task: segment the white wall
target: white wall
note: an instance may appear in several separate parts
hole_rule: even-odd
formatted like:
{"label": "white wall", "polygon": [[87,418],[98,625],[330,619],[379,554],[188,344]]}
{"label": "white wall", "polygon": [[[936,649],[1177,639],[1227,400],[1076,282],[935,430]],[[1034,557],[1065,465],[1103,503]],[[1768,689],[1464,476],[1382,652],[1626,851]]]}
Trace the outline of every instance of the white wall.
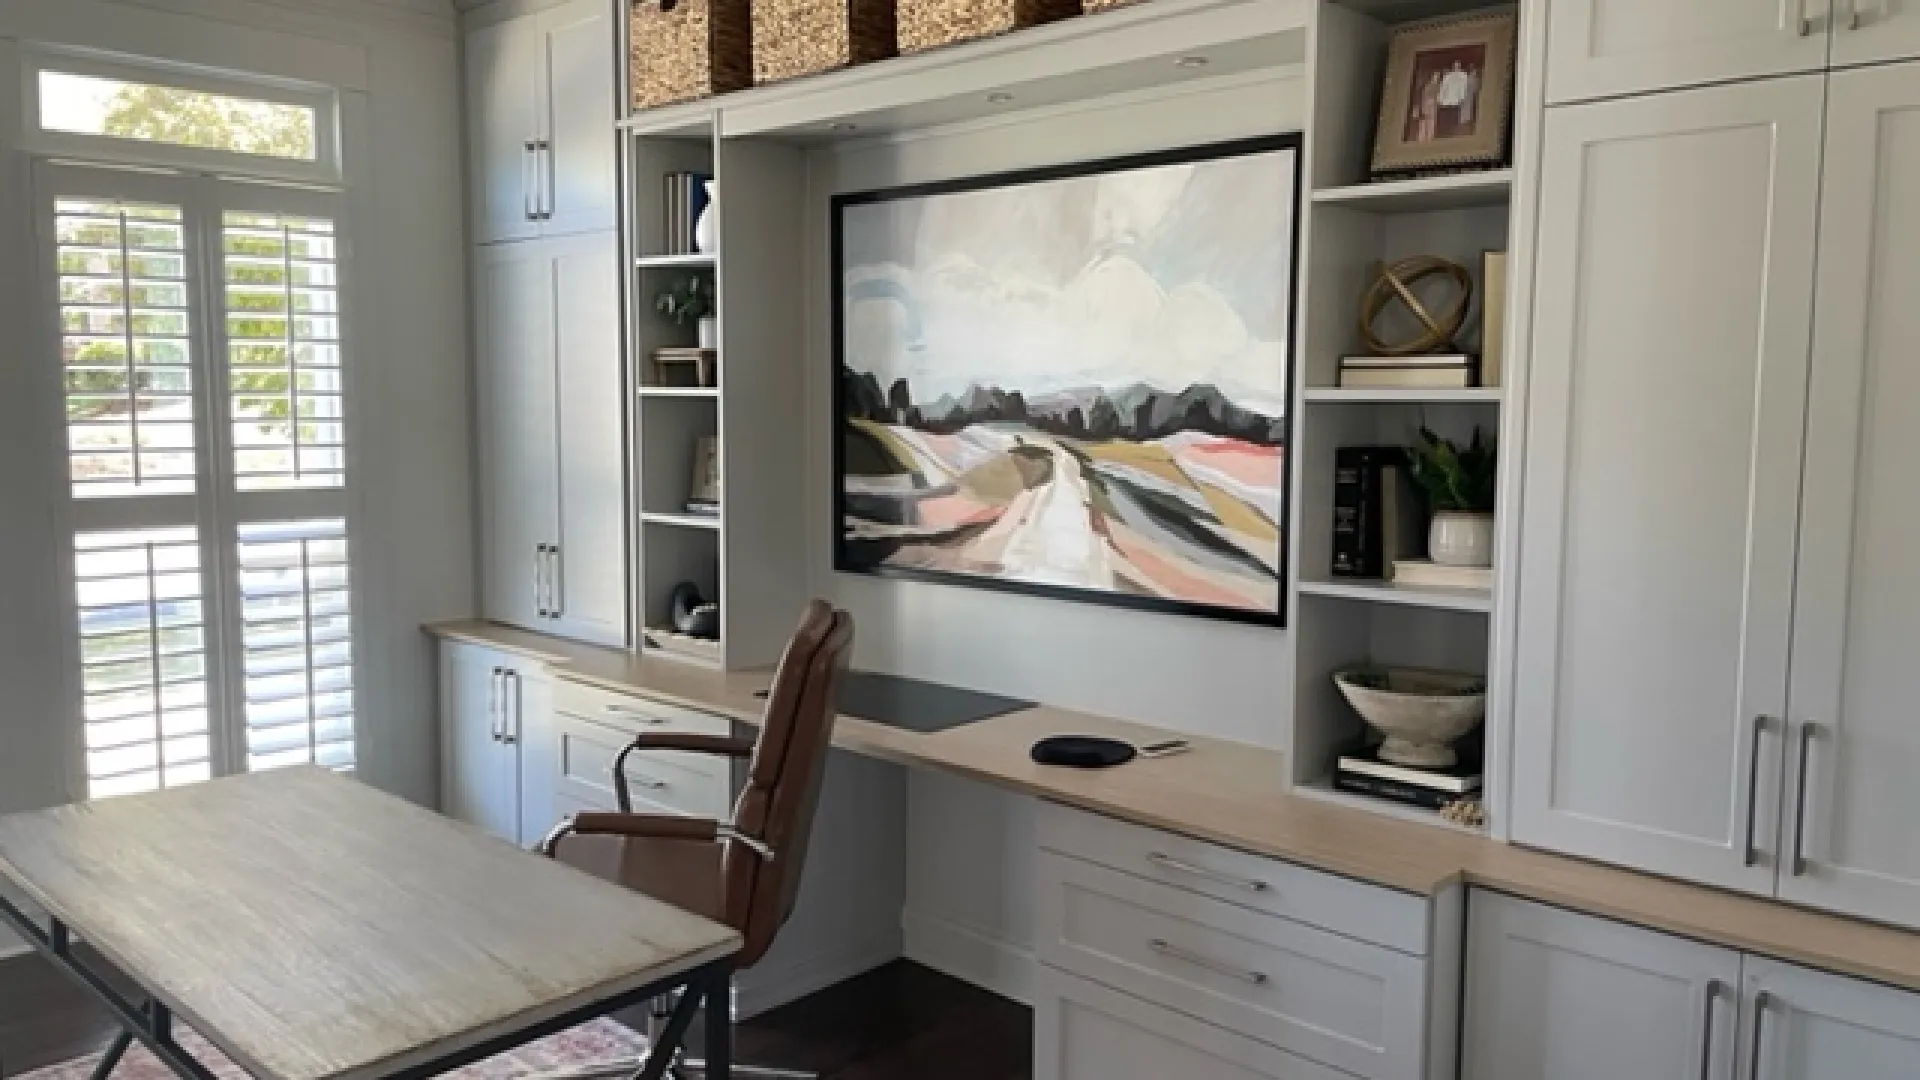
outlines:
{"label": "white wall", "polygon": [[[1189,85],[1175,92],[1104,100],[818,152],[810,165],[812,285],[808,367],[809,470],[818,489],[808,530],[812,589],[855,614],[857,666],[946,682],[1268,747],[1287,746],[1290,700],[1286,631],[948,586],[835,574],[831,568],[831,469],[828,200],[832,193],[938,180],[1299,129],[1304,110],[1298,73]],[[965,781],[916,772],[910,777],[907,951],[915,959],[1023,998],[1030,942],[1032,811],[1026,800]]]}
{"label": "white wall", "polygon": [[473,545],[458,53],[451,5],[435,0],[6,0],[0,3],[0,688],[0,812],[46,805],[78,796],[73,708],[61,671],[69,622],[52,511],[66,495],[61,479],[57,362],[36,352],[26,300],[34,294],[26,156],[18,148],[21,114],[13,55],[17,42],[43,42],[126,52],[235,71],[326,83],[343,88],[355,298],[350,424],[361,723],[361,775],[380,786],[425,802],[437,794],[432,650],[418,629],[422,622],[473,611]]}

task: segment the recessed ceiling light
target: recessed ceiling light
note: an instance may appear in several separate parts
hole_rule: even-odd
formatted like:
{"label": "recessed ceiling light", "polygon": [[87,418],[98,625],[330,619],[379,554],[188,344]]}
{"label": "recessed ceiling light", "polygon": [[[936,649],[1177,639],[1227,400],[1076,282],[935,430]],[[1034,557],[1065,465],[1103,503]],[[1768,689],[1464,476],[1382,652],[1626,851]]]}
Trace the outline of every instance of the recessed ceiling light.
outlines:
{"label": "recessed ceiling light", "polygon": [[1177,67],[1192,69],[1206,66],[1209,62],[1208,57],[1196,55],[1181,56],[1176,62]]}
{"label": "recessed ceiling light", "polygon": [[986,100],[991,104],[1004,104],[1014,101],[1014,95],[1010,93],[1002,91],[989,93]]}

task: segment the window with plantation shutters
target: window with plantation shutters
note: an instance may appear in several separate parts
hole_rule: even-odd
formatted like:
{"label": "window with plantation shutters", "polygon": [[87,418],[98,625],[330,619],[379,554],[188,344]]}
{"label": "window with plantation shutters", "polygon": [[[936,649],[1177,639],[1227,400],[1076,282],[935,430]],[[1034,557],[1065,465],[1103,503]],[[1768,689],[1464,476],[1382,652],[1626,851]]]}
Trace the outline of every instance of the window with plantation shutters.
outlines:
{"label": "window with plantation shutters", "polygon": [[336,193],[196,175],[42,162],[34,170],[47,284],[55,324],[64,423],[72,564],[77,719],[89,797],[175,786],[229,773],[305,762],[343,770],[355,766],[355,688],[346,383],[349,363],[343,293],[350,268],[341,235],[341,201]]}

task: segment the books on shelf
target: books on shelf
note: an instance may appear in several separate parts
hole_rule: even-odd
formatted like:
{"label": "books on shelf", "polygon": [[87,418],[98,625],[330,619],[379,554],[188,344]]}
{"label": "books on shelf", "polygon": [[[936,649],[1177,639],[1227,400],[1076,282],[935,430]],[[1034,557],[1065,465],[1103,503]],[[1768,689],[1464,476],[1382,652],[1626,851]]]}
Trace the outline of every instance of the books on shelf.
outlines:
{"label": "books on shelf", "polygon": [[1349,356],[1341,359],[1338,385],[1345,387],[1471,388],[1480,385],[1479,359],[1471,354],[1455,353],[1401,357]]}
{"label": "books on shelf", "polygon": [[1392,581],[1397,584],[1413,587],[1490,591],[1493,583],[1493,568],[1443,565],[1424,559],[1402,559],[1392,562]]}
{"label": "books on shelf", "polygon": [[1333,512],[1333,544],[1331,572],[1336,577],[1384,578],[1390,566],[1398,559],[1420,549],[1421,516],[1413,490],[1404,448],[1393,446],[1355,446],[1336,449]]}
{"label": "books on shelf", "polygon": [[1368,795],[1406,804],[1436,810],[1461,799],[1476,796],[1483,785],[1482,768],[1477,756],[1463,750],[1460,763],[1448,771],[1410,768],[1381,760],[1375,750],[1369,747],[1356,749],[1337,758],[1332,785],[1338,790]]}
{"label": "books on shelf", "polygon": [[663,178],[663,232],[665,239],[663,254],[670,255],[695,254],[698,250],[695,238],[695,227],[708,200],[707,182],[712,178],[706,174],[689,171],[666,173]]}
{"label": "books on shelf", "polygon": [[718,500],[701,498],[688,498],[684,504],[685,512],[690,515],[718,519],[721,513],[721,507]]}

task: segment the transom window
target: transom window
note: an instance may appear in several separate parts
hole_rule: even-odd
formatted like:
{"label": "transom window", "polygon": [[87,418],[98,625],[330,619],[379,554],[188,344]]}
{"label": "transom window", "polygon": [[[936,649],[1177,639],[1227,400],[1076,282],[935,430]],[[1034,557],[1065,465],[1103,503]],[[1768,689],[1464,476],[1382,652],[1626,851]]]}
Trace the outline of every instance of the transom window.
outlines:
{"label": "transom window", "polygon": [[136,82],[45,68],[39,72],[39,119],[45,130],[153,142],[242,154],[310,161],[317,160],[319,119],[317,109],[290,103],[242,97],[156,83]]}

